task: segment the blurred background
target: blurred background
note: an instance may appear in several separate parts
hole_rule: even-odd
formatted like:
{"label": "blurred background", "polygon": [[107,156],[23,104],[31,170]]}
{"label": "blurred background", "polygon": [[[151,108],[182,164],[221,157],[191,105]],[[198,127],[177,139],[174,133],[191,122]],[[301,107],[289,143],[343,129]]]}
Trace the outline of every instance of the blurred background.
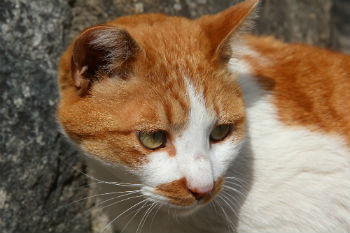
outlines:
{"label": "blurred background", "polygon": [[[58,101],[58,93],[56,84],[58,59],[70,42],[82,29],[93,24],[101,23],[122,15],[135,13],[158,12],[195,18],[207,13],[216,13],[235,4],[239,0],[68,0],[0,0],[0,233],[80,232],[94,232],[92,224],[89,206],[93,205],[91,201],[83,200],[67,207],[68,203],[88,196],[87,177],[78,171],[86,171],[79,159],[79,152],[69,144],[59,131],[55,118],[55,106]],[[350,7],[349,0],[261,0],[259,15],[253,33],[274,36],[288,42],[301,42],[350,54]]]}

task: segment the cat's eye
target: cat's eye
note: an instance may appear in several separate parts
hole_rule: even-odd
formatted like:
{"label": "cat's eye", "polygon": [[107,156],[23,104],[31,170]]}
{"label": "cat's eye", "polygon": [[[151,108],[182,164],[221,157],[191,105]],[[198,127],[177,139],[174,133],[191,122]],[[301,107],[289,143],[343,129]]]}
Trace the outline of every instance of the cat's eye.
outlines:
{"label": "cat's eye", "polygon": [[166,140],[166,132],[162,131],[148,132],[140,131],[139,133],[138,131],[138,136],[139,140],[144,147],[148,149],[154,150],[165,146]]}
{"label": "cat's eye", "polygon": [[212,131],[210,135],[210,140],[214,142],[220,141],[226,138],[229,133],[230,133],[231,129],[231,125],[229,124],[223,124],[221,125],[217,125]]}

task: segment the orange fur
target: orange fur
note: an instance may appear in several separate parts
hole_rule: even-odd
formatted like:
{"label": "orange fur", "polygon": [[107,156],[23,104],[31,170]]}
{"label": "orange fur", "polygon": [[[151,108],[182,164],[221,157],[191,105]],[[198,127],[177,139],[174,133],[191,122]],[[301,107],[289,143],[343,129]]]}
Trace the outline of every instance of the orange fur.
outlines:
{"label": "orange fur", "polygon": [[269,89],[273,91],[274,98],[274,102],[277,107],[280,120],[289,125],[306,126],[313,130],[321,130],[324,132],[336,133],[345,136],[350,144],[350,56],[313,47],[299,44],[285,44],[270,37],[260,38],[249,36],[247,39],[249,45],[260,54],[261,57],[246,57],[260,81]]}

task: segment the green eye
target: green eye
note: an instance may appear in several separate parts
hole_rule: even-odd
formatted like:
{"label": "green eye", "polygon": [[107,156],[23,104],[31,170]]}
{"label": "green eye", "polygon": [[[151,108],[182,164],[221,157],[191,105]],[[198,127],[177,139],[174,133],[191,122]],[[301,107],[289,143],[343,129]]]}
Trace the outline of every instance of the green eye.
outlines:
{"label": "green eye", "polygon": [[223,140],[229,134],[231,129],[231,125],[229,124],[223,124],[215,127],[212,131],[210,135],[210,140],[214,141],[215,142]]}
{"label": "green eye", "polygon": [[148,149],[154,150],[164,146],[166,142],[166,133],[163,131],[148,132],[144,132],[140,131],[138,134],[139,141],[140,141],[142,145]]}

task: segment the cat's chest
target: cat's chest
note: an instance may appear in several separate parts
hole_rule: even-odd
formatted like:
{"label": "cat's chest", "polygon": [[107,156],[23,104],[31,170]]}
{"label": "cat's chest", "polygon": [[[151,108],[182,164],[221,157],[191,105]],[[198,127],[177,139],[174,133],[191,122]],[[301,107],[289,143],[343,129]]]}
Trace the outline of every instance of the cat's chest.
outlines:
{"label": "cat's chest", "polygon": [[[284,223],[283,229],[287,232],[297,229],[307,229],[311,232],[317,229],[320,233],[325,229],[332,229],[332,224],[338,219],[346,219],[349,208],[349,200],[346,190],[350,189],[349,176],[346,167],[349,163],[349,152],[345,139],[338,135],[313,131],[306,127],[285,124],[279,117],[277,113],[278,109],[274,103],[275,97],[273,92],[265,91],[252,75],[240,75],[239,80],[243,93],[246,106],[247,122],[247,138],[241,157],[250,157],[247,167],[253,167],[252,172],[240,179],[248,180],[251,184],[249,193],[240,212],[240,221],[238,229],[242,232],[250,232],[259,229],[263,232],[267,229],[271,230],[271,222]],[[320,224],[319,218],[334,219]],[[280,225],[275,230],[282,229]],[[333,214],[336,210],[338,214]],[[330,190],[333,194],[329,195]]]}

